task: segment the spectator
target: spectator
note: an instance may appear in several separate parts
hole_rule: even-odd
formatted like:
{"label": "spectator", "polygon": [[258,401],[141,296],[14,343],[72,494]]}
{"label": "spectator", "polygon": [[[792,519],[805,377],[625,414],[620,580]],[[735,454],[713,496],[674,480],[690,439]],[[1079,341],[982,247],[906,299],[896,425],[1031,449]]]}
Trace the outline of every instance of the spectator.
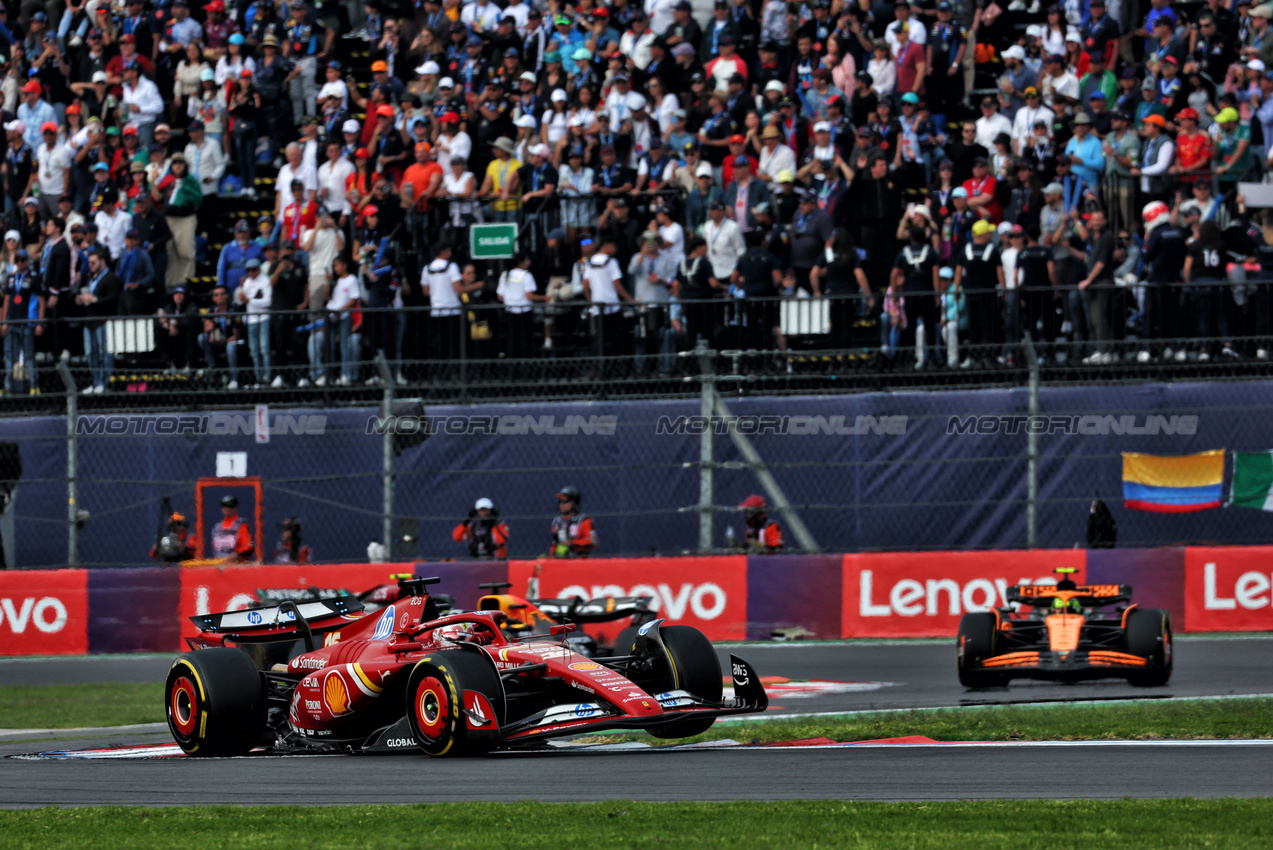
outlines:
{"label": "spectator", "polygon": [[203,318],[203,332],[198,335],[197,342],[203,354],[206,368],[212,371],[218,365],[214,354],[219,350],[223,352],[229,369],[229,380],[225,387],[230,390],[238,390],[238,359],[243,340],[243,330],[241,321],[229,312],[230,296],[226,287],[219,284],[212,291],[212,308]]}
{"label": "spectator", "polygon": [[167,363],[166,373],[172,374],[178,371],[188,375],[194,358],[195,343],[198,333],[198,312],[193,302],[189,300],[185,286],[178,286],[171,292],[168,303],[159,313],[159,347]]}
{"label": "spectator", "polygon": [[85,308],[86,318],[84,325],[84,346],[90,366],[92,386],[85,388],[84,393],[100,394],[105,392],[113,367],[114,357],[106,343],[106,319],[116,314],[122,287],[120,280],[110,269],[108,256],[105,250],[100,248],[89,253],[87,286],[85,291],[76,296],[75,303]]}
{"label": "spectator", "polygon": [[188,173],[188,167],[184,154],[178,153],[171,157],[169,173],[159,181],[151,195],[158,204],[162,202],[168,227],[172,234],[169,251],[170,259],[166,272],[167,288],[172,288],[184,282],[193,275],[195,264],[195,236],[196,214],[204,198],[197,179]]}
{"label": "spectator", "polygon": [[249,350],[253,363],[256,382],[252,388],[260,388],[271,384],[270,310],[273,296],[271,279],[263,272],[260,259],[250,257],[245,264],[245,275],[235,293],[235,302],[247,306],[245,322]]}
{"label": "spectator", "polygon": [[35,155],[38,171],[38,184],[40,191],[38,206],[41,220],[46,221],[57,214],[57,201],[70,187],[71,160],[66,151],[64,145],[58,141],[58,125],[52,121],[48,121],[38,126],[42,140],[38,144]]}
{"label": "spectator", "polygon": [[3,302],[0,306],[0,334],[4,335],[5,369],[4,390],[13,394],[17,388],[20,361],[25,368],[25,381],[29,395],[39,394],[38,365],[35,355],[36,338],[43,334],[46,308],[46,294],[41,287],[39,277],[30,270],[29,255],[25,249],[17,248],[13,256],[14,270],[6,276],[3,294]]}
{"label": "spectator", "polygon": [[533,302],[541,302],[546,300],[545,296],[539,294],[534,276],[530,271],[533,257],[523,252],[513,259],[513,268],[500,276],[496,292],[498,299],[505,307],[504,324],[504,356],[514,360],[523,359],[530,356],[533,327]]}
{"label": "spectator", "polygon": [[[130,226],[125,235],[125,244],[118,261],[118,275],[123,285],[122,295],[123,313],[130,315],[143,315],[151,312],[160,301],[161,285],[156,278],[153,265],[148,254],[141,246],[139,231]],[[117,213],[117,216],[126,216],[126,213]]]}

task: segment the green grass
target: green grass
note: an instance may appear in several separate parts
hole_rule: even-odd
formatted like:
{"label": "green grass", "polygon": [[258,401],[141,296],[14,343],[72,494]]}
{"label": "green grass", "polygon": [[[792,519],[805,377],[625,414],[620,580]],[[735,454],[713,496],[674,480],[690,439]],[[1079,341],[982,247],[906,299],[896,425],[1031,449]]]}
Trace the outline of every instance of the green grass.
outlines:
{"label": "green grass", "polygon": [[[772,719],[756,722],[718,723],[706,733],[695,738],[657,743],[673,744],[727,738],[743,741],[767,742],[825,737],[839,742],[920,735],[943,741],[1171,739],[1175,738],[1273,738],[1273,699],[1255,698],[1171,702],[1122,702],[1035,706],[999,706],[891,711],[786,720],[775,714]],[[605,740],[653,740],[642,734],[606,736]]]}
{"label": "green grass", "polygon": [[68,685],[0,686],[0,728],[15,729],[115,726],[164,721],[164,683],[101,683]]}
{"label": "green grass", "polygon": [[122,808],[46,809],[0,813],[0,845],[17,848],[101,847],[334,848],[430,848],[515,847],[521,850],[576,848],[869,848],[1065,848],[1095,847],[1142,848],[1264,848],[1273,843],[1273,799],[1027,802],[861,803],[857,802],[669,803],[606,802],[593,804],[489,803],[319,808],[282,807],[126,809]]}
{"label": "green grass", "polygon": [[[763,742],[822,737],[845,741],[920,735],[943,741],[1064,740],[1195,738],[1273,738],[1273,698],[1237,698],[1220,700],[1081,703],[1071,705],[1007,706],[890,711],[785,720],[776,715],[767,720],[719,723],[698,738],[662,742],[641,733],[588,736],[595,741],[640,740],[661,744],[726,738]],[[162,683],[105,683],[99,684],[0,687],[0,728],[67,728],[123,725],[165,721]]]}

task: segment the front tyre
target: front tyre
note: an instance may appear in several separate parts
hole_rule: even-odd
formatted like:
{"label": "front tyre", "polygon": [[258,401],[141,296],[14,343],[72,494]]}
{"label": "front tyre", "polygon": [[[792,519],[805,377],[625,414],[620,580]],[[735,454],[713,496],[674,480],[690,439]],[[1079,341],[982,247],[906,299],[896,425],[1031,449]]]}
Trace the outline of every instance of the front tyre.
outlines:
{"label": "front tyre", "polygon": [[177,659],[170,668],[165,687],[167,722],[177,744],[190,756],[234,756],[246,754],[261,742],[267,726],[267,702],[264,680],[247,654],[236,648],[217,647],[184,654]]}
{"label": "front tyre", "polygon": [[[504,707],[503,689],[492,662],[478,651],[450,651],[427,656],[415,665],[408,679],[406,714],[416,741],[426,754],[433,757],[456,757],[480,755],[490,751],[499,741],[499,728],[503,721]],[[478,695],[486,701],[484,707],[477,698]]]}
{"label": "front tyre", "polygon": [[[657,692],[681,689],[707,702],[718,703],[722,700],[723,680],[719,660],[710,642],[700,631],[688,626],[662,626],[659,633],[667,654],[663,663]],[[684,738],[703,733],[713,725],[715,717],[686,718],[674,724],[649,729],[650,734],[659,738]]]}
{"label": "front tyre", "polygon": [[1128,674],[1128,680],[1134,687],[1164,687],[1171,677],[1173,666],[1172,630],[1169,611],[1161,609],[1136,609],[1130,611],[1127,618],[1126,635],[1129,654],[1146,658],[1148,663],[1146,669]]}
{"label": "front tyre", "polygon": [[961,618],[958,633],[957,667],[959,682],[967,688],[978,689],[1005,687],[1010,678],[1002,674],[990,672],[978,667],[982,662],[995,654],[995,641],[998,623],[996,615],[992,612],[965,613]]}

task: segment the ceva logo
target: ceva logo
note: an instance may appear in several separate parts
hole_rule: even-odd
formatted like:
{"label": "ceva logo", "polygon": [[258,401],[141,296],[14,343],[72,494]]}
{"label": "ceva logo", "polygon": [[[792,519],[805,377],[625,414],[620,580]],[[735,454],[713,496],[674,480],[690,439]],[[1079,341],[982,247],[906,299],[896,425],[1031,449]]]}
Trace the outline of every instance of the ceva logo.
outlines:
{"label": "ceva logo", "polygon": [[68,620],[68,613],[64,604],[56,597],[46,597],[38,599],[27,597],[18,604],[11,598],[0,598],[0,623],[7,625],[9,631],[16,635],[24,634],[30,624],[43,634],[54,634],[63,630]]}
{"label": "ceva logo", "polygon": [[[877,603],[874,570],[862,569],[859,578],[859,613],[861,617],[918,616],[958,616],[962,613],[984,612],[1006,604],[1006,590],[1011,586],[1005,578],[988,579],[979,577],[963,584],[948,578],[920,580],[904,578],[896,582],[887,592],[880,591]],[[1035,579],[1022,578],[1015,584],[1056,584],[1054,576]]]}
{"label": "ceva logo", "polygon": [[727,604],[727,594],[718,584],[708,582],[700,584],[683,583],[674,591],[670,585],[661,582],[657,587],[650,585],[637,585],[628,590],[618,585],[593,585],[591,589],[576,585],[563,588],[557,595],[562,598],[579,597],[585,600],[611,596],[652,596],[650,608],[673,620],[683,619],[688,608],[699,620],[714,620],[725,611]]}
{"label": "ceva logo", "polygon": [[1250,611],[1273,606],[1273,594],[1268,593],[1273,587],[1273,576],[1265,573],[1253,571],[1243,573],[1237,578],[1232,587],[1222,590],[1227,595],[1221,595],[1221,590],[1217,588],[1216,563],[1210,561],[1204,565],[1204,608],[1210,610],[1234,610],[1239,607]]}

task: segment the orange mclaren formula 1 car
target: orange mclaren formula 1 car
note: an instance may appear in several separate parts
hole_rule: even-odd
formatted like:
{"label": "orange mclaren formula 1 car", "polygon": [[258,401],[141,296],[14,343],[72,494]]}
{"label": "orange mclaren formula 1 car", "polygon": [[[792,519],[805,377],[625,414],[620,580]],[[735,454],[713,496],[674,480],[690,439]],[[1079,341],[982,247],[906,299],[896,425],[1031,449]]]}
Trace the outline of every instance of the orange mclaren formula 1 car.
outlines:
{"label": "orange mclaren formula 1 car", "polygon": [[959,624],[957,665],[960,683],[969,688],[1003,687],[1013,678],[1073,681],[1101,678],[1126,678],[1132,685],[1150,687],[1166,685],[1172,673],[1171,617],[1166,610],[1142,608],[1132,602],[1132,588],[1127,585],[1077,585],[1066,575],[1074,570],[1065,568],[1056,570],[1064,575],[1056,585],[1022,585],[1009,588],[1005,596],[1010,607],[963,615]]}

